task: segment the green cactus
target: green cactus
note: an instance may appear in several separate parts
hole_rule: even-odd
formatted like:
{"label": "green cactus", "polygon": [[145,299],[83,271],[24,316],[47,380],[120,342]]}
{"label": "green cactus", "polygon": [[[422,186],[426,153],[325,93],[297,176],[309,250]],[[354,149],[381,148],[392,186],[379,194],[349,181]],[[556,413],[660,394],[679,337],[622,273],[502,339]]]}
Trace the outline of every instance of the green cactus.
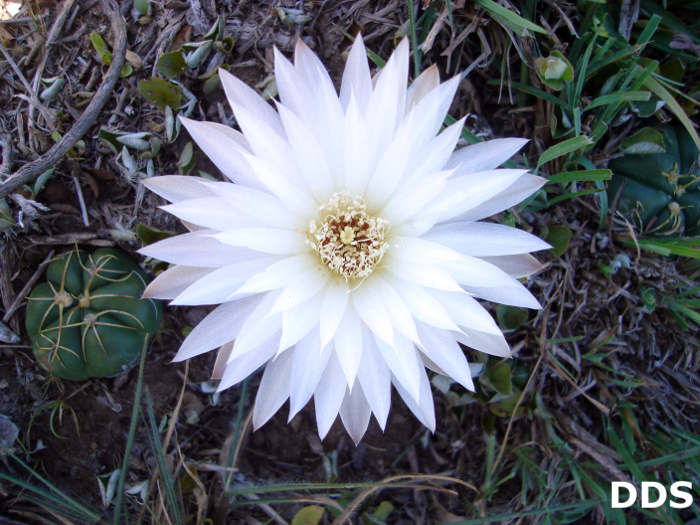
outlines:
{"label": "green cactus", "polygon": [[43,368],[60,378],[76,380],[117,376],[130,368],[138,361],[144,346],[158,329],[162,320],[162,305],[159,300],[140,299],[149,279],[134,260],[121,250],[108,248],[100,249],[90,254],[76,248],[58,255],[47,267],[47,281],[35,287],[28,299],[26,325],[35,357]]}
{"label": "green cactus", "polygon": [[698,150],[687,131],[680,126],[667,124],[658,129],[663,135],[665,152],[649,154],[627,154],[610,162],[609,167],[613,170],[614,174],[608,186],[608,198],[612,203],[619,191],[619,197],[616,209],[630,218],[646,235],[674,237],[681,236],[700,236],[700,168],[698,164]]}

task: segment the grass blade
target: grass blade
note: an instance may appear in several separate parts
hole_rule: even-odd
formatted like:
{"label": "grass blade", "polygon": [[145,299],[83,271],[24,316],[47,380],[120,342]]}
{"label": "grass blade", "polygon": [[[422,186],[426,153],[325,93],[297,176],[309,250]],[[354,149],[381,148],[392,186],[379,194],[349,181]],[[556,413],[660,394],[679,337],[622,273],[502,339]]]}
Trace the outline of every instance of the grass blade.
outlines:
{"label": "grass blade", "polygon": [[608,169],[595,169],[593,170],[588,170],[574,171],[562,173],[548,177],[547,180],[550,183],[563,183],[576,182],[599,181],[611,180],[612,171]]}
{"label": "grass blade", "polygon": [[553,146],[546,150],[540,157],[536,166],[537,170],[546,163],[550,161],[592,144],[591,140],[585,136],[578,136],[567,140]]}
{"label": "grass blade", "polygon": [[667,106],[681,122],[691,136],[697,148],[700,149],[700,139],[691,121],[681,106],[677,103],[675,99],[657,80],[650,76],[645,80],[644,85],[665,102]]}
{"label": "grass blade", "polygon": [[120,473],[118,485],[116,492],[114,522],[115,525],[119,524],[124,488],[124,482],[128,469],[129,460],[135,436],[136,427],[138,419],[143,382],[148,336],[145,337],[142,352],[139,373],[137,382],[131,421],[124,455],[124,459]]}
{"label": "grass blade", "polygon": [[[521,17],[515,13],[498,4],[492,0],[476,0],[476,3],[480,4],[483,8],[496,17],[504,19],[511,24],[524,30],[529,30],[546,35],[548,32],[541,27]],[[521,37],[524,31],[520,31],[520,35]]]}
{"label": "grass blade", "polygon": [[172,478],[169,474],[164,452],[159,438],[158,427],[155,419],[155,415],[150,394],[147,389],[146,394],[146,411],[148,427],[148,435],[151,446],[153,452],[165,486],[166,498],[173,516],[173,523],[181,523],[181,513],[179,503],[175,491]]}

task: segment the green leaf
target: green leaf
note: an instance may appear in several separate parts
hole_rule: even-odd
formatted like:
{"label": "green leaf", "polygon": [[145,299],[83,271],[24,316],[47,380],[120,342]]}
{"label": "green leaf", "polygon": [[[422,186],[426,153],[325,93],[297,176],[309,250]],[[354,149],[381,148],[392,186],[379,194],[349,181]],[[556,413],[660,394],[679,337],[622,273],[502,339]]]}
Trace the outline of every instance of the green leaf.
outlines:
{"label": "green leaf", "polygon": [[194,167],[196,163],[196,159],[193,152],[193,144],[190,140],[185,146],[182,151],[177,164],[181,175],[186,175],[190,173]]}
{"label": "green leaf", "polygon": [[645,91],[630,91],[626,92],[616,93],[613,94],[600,96],[591,101],[583,110],[587,110],[601,106],[605,106],[622,102],[635,101],[641,101],[645,102],[650,100],[651,94]]}
{"label": "green leaf", "polygon": [[134,0],[134,7],[143,15],[148,15],[148,12],[149,4],[148,0]]}
{"label": "green leaf", "polygon": [[183,73],[187,68],[187,64],[182,49],[162,55],[160,59],[158,60],[157,65],[158,70],[168,79],[172,79]]}
{"label": "green leaf", "polygon": [[292,521],[292,525],[317,525],[323,516],[324,512],[324,508],[317,505],[312,505],[303,508],[295,515]]}
{"label": "green leaf", "polygon": [[12,227],[16,224],[13,218],[12,212],[5,198],[0,198],[0,231],[3,231]]}
{"label": "green leaf", "polygon": [[377,508],[373,514],[374,516],[383,521],[386,521],[390,513],[394,510],[394,506],[390,502],[386,501],[382,501]]}
{"label": "green leaf", "polygon": [[158,229],[142,224],[138,224],[135,231],[136,235],[143,243],[146,246],[154,243],[177,235],[177,233]]}
{"label": "green leaf", "polygon": [[100,35],[93,32],[91,35],[91,40],[96,51],[101,60],[107,65],[111,65],[112,59],[112,54],[105,47],[104,41]]}
{"label": "green leaf", "polygon": [[230,54],[234,48],[235,40],[231,37],[225,37],[219,41],[214,42],[214,46],[216,49],[228,54]]}
{"label": "green leaf", "polygon": [[540,157],[536,167],[539,168],[546,163],[552,160],[568,154],[579,149],[592,144],[591,140],[587,137],[582,135],[569,139],[547,149]]}
{"label": "green leaf", "polygon": [[122,68],[120,72],[120,76],[121,78],[125,78],[129,76],[133,73],[133,69],[131,65],[125,63]]}
{"label": "green leaf", "polygon": [[203,38],[206,40],[221,40],[224,36],[224,20],[222,16],[219,16],[210,29]]}
{"label": "green leaf", "polygon": [[512,393],[511,373],[511,369],[507,362],[503,361],[493,366],[487,367],[484,373],[480,378],[481,381],[503,396],[508,396]]}
{"label": "green leaf", "polygon": [[668,109],[672,111],[685,127],[698,149],[700,149],[700,139],[691,121],[681,106],[676,101],[672,94],[655,79],[652,77],[648,77],[644,83],[645,86],[667,104]]}
{"label": "green leaf", "polygon": [[203,42],[193,43],[186,44],[182,46],[182,50],[187,53],[185,59],[187,68],[192,69],[196,68],[205,58],[212,48],[213,43],[210,39]]}
{"label": "green leaf", "polygon": [[32,191],[35,197],[41,190],[48,180],[55,171],[55,167],[53,167],[48,170],[44,172],[37,178]]}
{"label": "green leaf", "polygon": [[564,183],[575,182],[598,181],[606,181],[611,179],[612,172],[608,169],[594,169],[592,170],[585,170],[566,172],[554,175],[547,178],[548,183]]}
{"label": "green leaf", "polygon": [[528,311],[522,308],[501,304],[497,305],[497,316],[498,322],[504,332],[509,332],[515,330],[528,321]]}
{"label": "green leaf", "polygon": [[104,144],[108,146],[112,152],[116,155],[121,151],[122,144],[117,141],[117,137],[121,135],[121,132],[114,132],[105,128],[100,128],[97,134],[98,139],[102,140]]}
{"label": "green leaf", "polygon": [[651,154],[664,153],[666,150],[662,133],[655,129],[646,127],[633,135],[625,138],[621,140],[619,150],[627,154]]}
{"label": "green leaf", "polygon": [[653,312],[656,306],[656,300],[652,289],[648,287],[643,287],[640,291],[640,296],[645,307],[648,312]]}
{"label": "green leaf", "polygon": [[153,77],[149,80],[141,80],[138,87],[139,93],[152,102],[160,111],[164,111],[166,106],[170,107],[174,110],[180,106],[181,102],[181,88],[157,77]]}
{"label": "green leaf", "polygon": [[555,225],[547,227],[547,232],[545,236],[545,241],[552,245],[552,251],[555,256],[559,257],[564,253],[567,248],[572,235],[572,231],[563,226]]}
{"label": "green leaf", "polygon": [[40,99],[45,100],[50,102],[55,101],[61,89],[65,83],[65,79],[62,77],[57,77],[52,79],[42,80],[42,83],[46,85],[46,89],[42,91],[40,95]]}
{"label": "green leaf", "polygon": [[547,31],[539,26],[521,17],[512,11],[511,11],[491,0],[476,0],[476,2],[489,12],[493,16],[505,23],[512,29],[519,33],[519,36],[524,36],[525,30],[529,30],[547,35]]}

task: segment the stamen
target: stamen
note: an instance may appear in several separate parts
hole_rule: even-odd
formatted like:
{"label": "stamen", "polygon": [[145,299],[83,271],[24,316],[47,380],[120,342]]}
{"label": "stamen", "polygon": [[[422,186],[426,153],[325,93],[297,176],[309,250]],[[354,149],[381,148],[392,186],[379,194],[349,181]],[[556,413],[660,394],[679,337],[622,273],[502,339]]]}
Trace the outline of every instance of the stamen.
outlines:
{"label": "stamen", "polygon": [[309,238],[307,242],[319,255],[324,263],[333,271],[343,276],[346,280],[367,277],[381,260],[389,245],[384,239],[390,228],[390,222],[370,215],[366,211],[366,206],[362,198],[351,196],[348,192],[344,191],[333,195],[328,203],[318,208],[318,221],[312,219],[309,224]]}

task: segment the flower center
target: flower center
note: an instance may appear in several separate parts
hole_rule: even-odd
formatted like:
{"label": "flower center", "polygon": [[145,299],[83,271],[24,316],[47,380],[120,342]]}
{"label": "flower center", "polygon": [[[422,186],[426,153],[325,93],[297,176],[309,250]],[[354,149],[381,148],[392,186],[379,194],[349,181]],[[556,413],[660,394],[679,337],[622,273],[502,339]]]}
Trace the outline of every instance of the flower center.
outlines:
{"label": "flower center", "polygon": [[367,277],[381,260],[389,245],[384,239],[391,226],[388,221],[368,214],[362,197],[355,197],[344,191],[333,195],[328,203],[319,207],[317,211],[318,219],[309,222],[308,243],[319,255],[324,263],[333,271],[343,276],[346,280]]}

